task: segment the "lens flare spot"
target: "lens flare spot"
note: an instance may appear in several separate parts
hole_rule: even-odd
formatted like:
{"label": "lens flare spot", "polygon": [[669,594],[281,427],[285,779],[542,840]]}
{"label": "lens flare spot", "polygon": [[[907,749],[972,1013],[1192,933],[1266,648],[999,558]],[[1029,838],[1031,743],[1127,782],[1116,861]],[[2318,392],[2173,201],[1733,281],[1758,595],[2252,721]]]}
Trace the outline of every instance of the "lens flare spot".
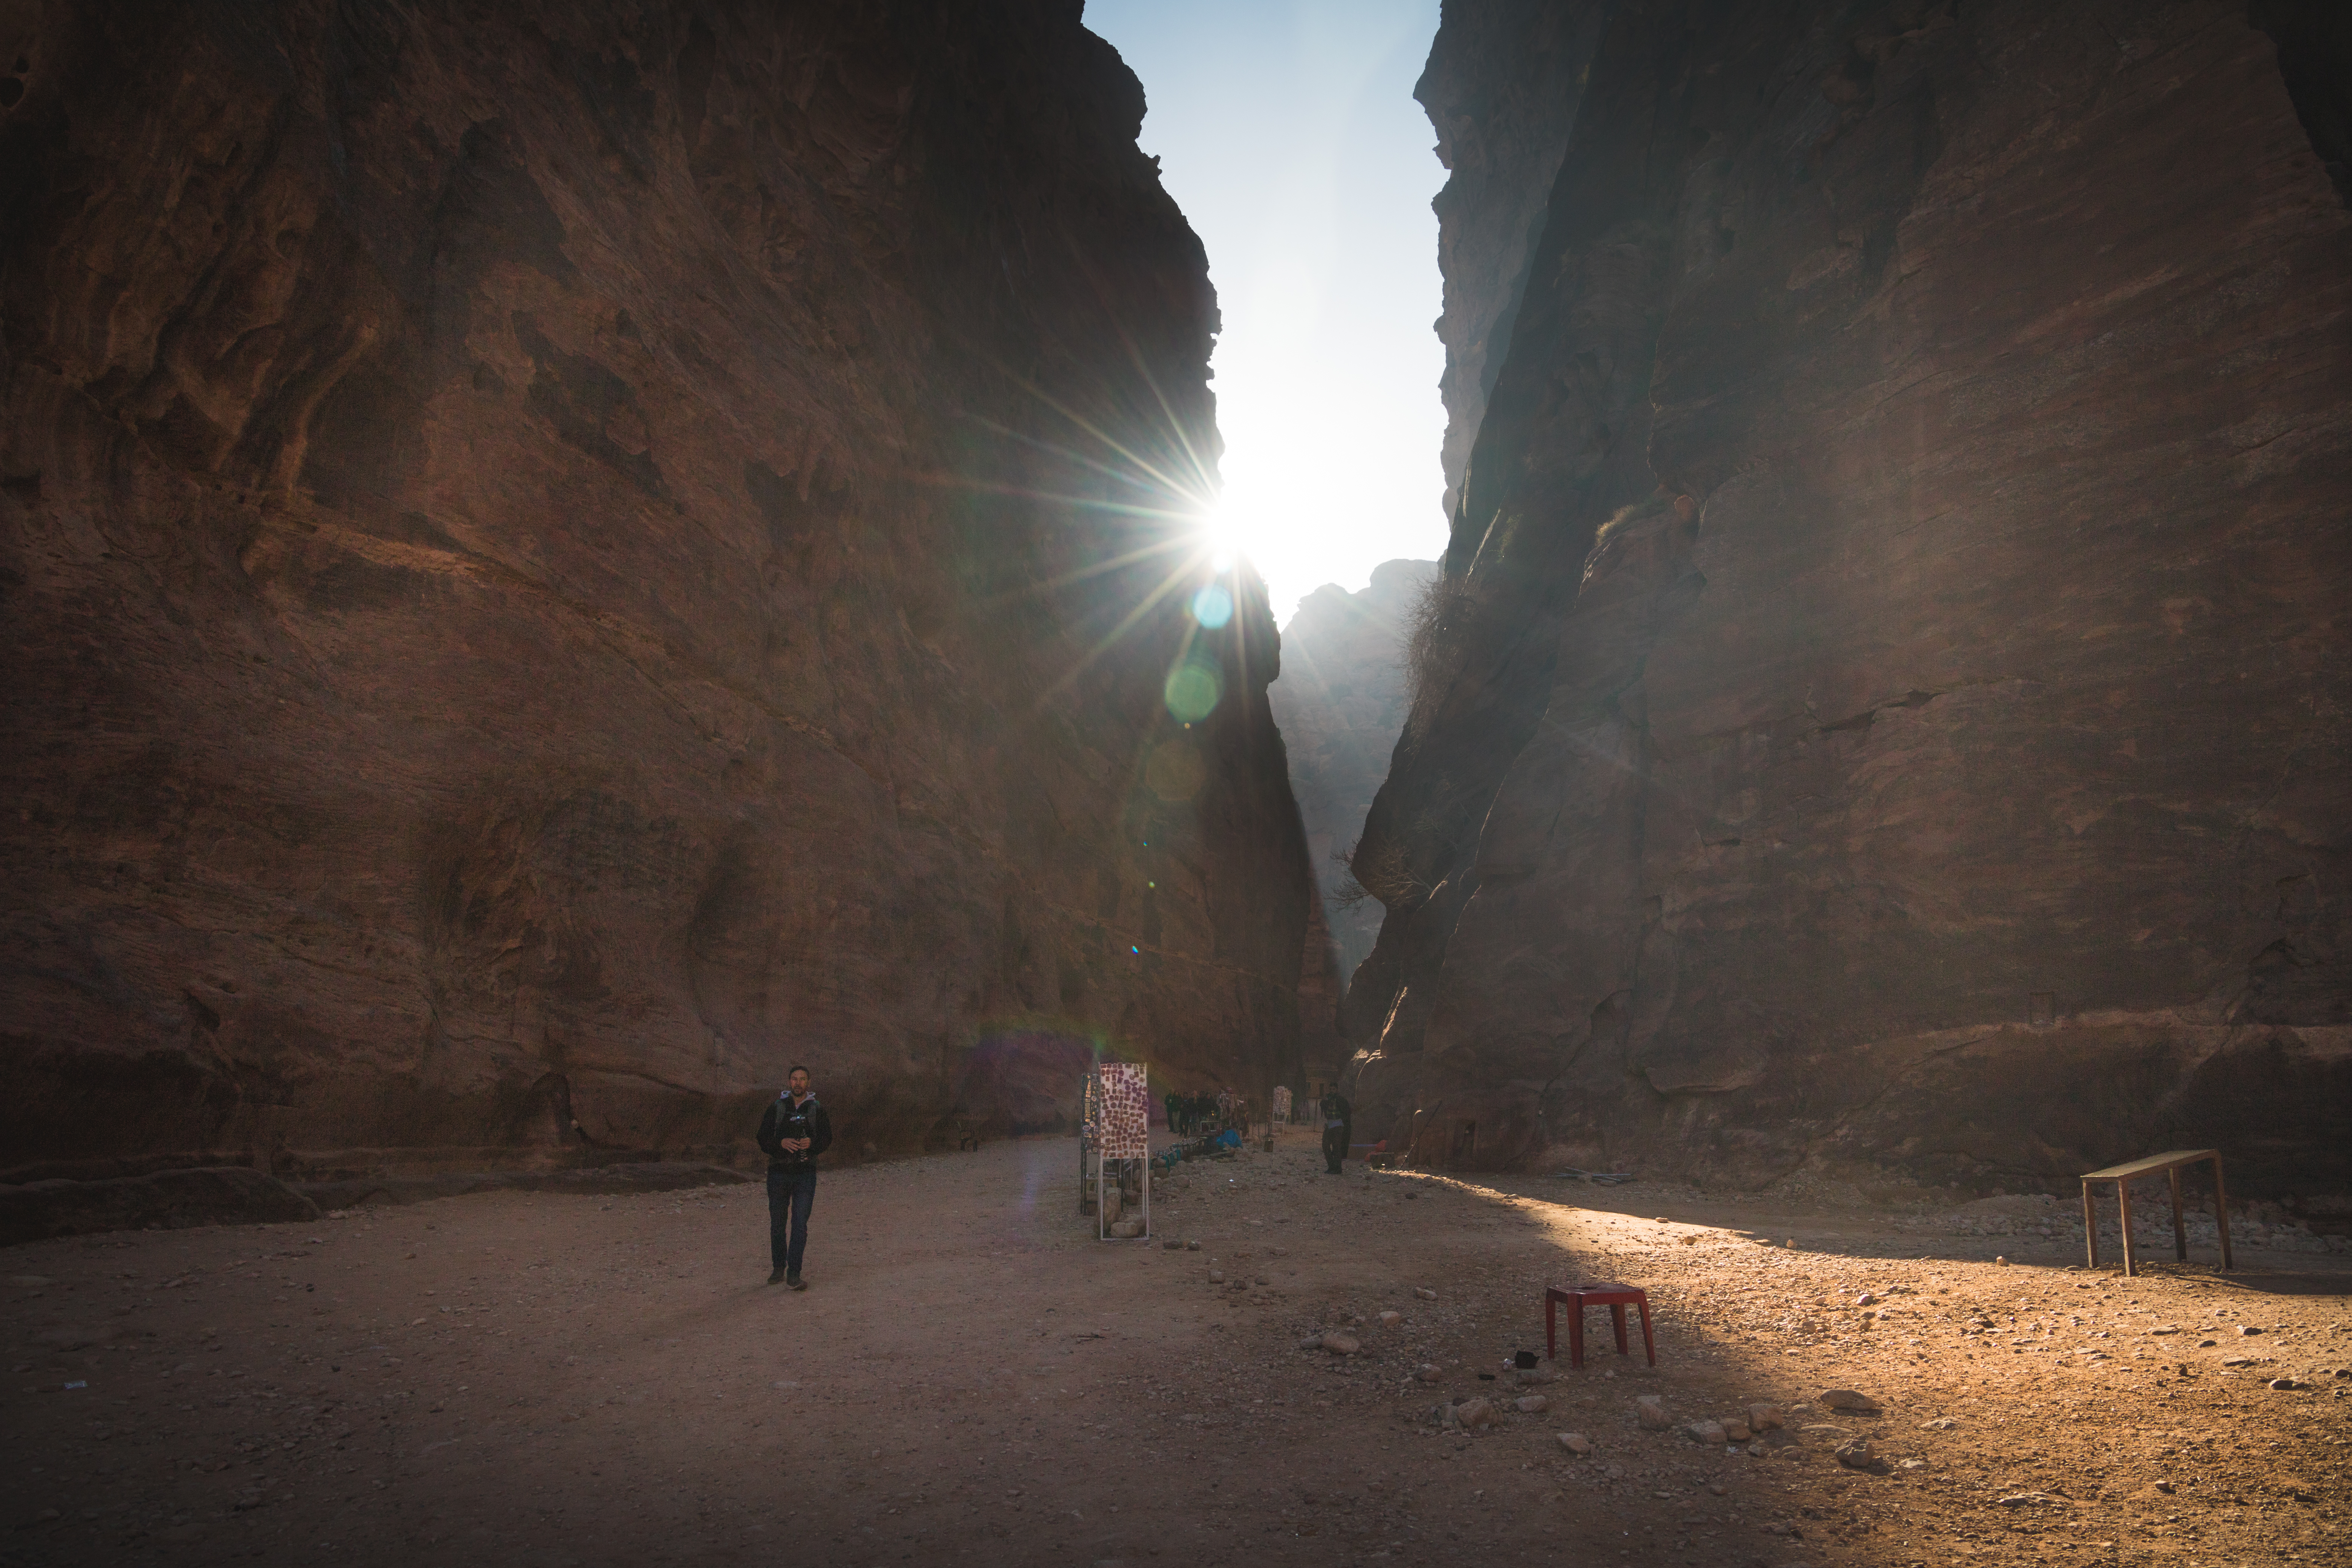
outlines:
{"label": "lens flare spot", "polygon": [[1176,718],[1187,723],[1206,718],[1217,707],[1222,696],[1222,671],[1213,658],[1197,651],[1180,663],[1170,673],[1165,683],[1164,697],[1168,710]]}
{"label": "lens flare spot", "polygon": [[1191,608],[1194,618],[1202,627],[1213,630],[1223,627],[1231,619],[1234,609],[1232,595],[1220,584],[1211,584],[1197,591],[1191,601]]}

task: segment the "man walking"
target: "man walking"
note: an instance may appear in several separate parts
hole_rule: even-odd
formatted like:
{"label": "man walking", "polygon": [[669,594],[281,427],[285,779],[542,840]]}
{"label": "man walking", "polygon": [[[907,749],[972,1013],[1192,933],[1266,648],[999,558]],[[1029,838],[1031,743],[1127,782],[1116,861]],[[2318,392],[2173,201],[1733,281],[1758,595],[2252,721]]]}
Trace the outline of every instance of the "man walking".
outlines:
{"label": "man walking", "polygon": [[1341,1174],[1343,1160],[1349,1149],[1351,1128],[1351,1106],[1335,1087],[1323,1096],[1319,1107],[1324,1125],[1322,1150],[1327,1162],[1327,1174]]}
{"label": "man walking", "polygon": [[805,1289],[801,1269],[816,1179],[816,1159],[829,1147],[833,1137],[828,1113],[812,1092],[809,1069],[796,1064],[789,1072],[787,1090],[766,1110],[757,1134],[758,1144],[770,1159],[767,1184],[771,1223],[772,1273],[767,1283],[783,1282],[793,1290]]}

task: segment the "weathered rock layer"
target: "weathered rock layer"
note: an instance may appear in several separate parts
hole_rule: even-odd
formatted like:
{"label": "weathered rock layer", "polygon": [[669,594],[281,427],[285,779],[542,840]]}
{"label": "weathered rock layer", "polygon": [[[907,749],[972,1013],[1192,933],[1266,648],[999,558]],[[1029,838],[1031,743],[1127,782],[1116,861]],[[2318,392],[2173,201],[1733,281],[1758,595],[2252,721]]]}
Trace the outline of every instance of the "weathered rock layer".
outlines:
{"label": "weathered rock layer", "polygon": [[[2352,682],[2344,606],[2352,601],[2352,223],[2328,164],[2341,160],[2342,33],[2315,6],[2099,4],[1685,4],[1566,7],[1582,91],[1518,299],[1464,300],[1510,331],[1470,447],[1422,691],[1360,849],[1400,867],[1378,946],[1347,996],[1365,1109],[1427,1160],[1640,1164],[1757,1181],[1814,1160],[1986,1185],[2062,1180],[2109,1159],[2181,1143],[2223,1145],[2250,1187],[2284,1194],[2352,1186],[2352,969],[2347,967]],[[1512,10],[1449,5],[1448,35]],[[1449,101],[1460,145],[1485,108]]]}
{"label": "weathered rock layer", "polygon": [[[792,1061],[814,1065],[850,1154],[919,1144],[950,1117],[1037,1125],[1067,1109],[1076,1063],[1098,1043],[1187,1080],[1263,1088],[1296,1064],[1296,989],[1308,896],[1303,849],[1265,695],[1276,640],[1254,582],[1224,630],[1202,634],[1181,609],[1202,568],[1162,521],[1216,449],[1204,365],[1216,321],[1201,249],[1135,144],[1142,93],[1069,2],[394,6],[291,0],[260,6],[39,5],[10,11],[14,89],[0,106],[0,519],[5,519],[5,1090],[0,1140],[22,1157],[384,1146],[672,1148],[741,1136]],[[1170,714],[1167,681],[1181,658],[1219,700],[1189,728]]]}

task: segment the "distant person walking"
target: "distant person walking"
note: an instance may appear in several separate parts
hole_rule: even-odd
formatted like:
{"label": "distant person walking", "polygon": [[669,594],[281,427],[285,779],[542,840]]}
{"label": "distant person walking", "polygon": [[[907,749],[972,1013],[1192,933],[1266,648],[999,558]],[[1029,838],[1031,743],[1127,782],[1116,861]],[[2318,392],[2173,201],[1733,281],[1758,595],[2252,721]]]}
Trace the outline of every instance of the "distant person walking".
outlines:
{"label": "distant person walking", "polygon": [[758,1144],[770,1159],[767,1184],[771,1225],[772,1285],[781,1281],[795,1291],[806,1289],[801,1271],[816,1180],[816,1162],[834,1140],[828,1113],[814,1095],[808,1068],[795,1064],[788,1075],[788,1087],[764,1113],[757,1135]]}
{"label": "distant person walking", "polygon": [[1322,1147],[1328,1174],[1341,1174],[1343,1161],[1349,1146],[1352,1111],[1349,1103],[1335,1088],[1323,1096],[1319,1106],[1324,1126]]}

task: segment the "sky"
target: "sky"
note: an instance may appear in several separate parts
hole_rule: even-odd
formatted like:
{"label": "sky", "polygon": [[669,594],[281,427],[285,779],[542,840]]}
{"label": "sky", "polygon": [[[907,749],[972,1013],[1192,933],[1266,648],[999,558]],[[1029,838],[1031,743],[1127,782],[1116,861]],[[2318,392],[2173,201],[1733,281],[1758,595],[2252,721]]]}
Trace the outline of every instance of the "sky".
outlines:
{"label": "sky", "polygon": [[1431,327],[1442,306],[1433,198],[1444,179],[1427,118],[1411,95],[1437,26],[1438,0],[1086,0],[1085,25],[1112,44],[1143,83],[1149,106],[1139,140],[1206,248],[1224,328],[1212,363],[1222,437],[1223,492],[1214,522],[1221,542],[1248,556],[1266,580],[1277,623],[1287,624],[1299,598],[1328,582],[1360,591],[1378,563],[1401,557],[1434,558],[1445,542],[1441,462],[1443,351]]}

